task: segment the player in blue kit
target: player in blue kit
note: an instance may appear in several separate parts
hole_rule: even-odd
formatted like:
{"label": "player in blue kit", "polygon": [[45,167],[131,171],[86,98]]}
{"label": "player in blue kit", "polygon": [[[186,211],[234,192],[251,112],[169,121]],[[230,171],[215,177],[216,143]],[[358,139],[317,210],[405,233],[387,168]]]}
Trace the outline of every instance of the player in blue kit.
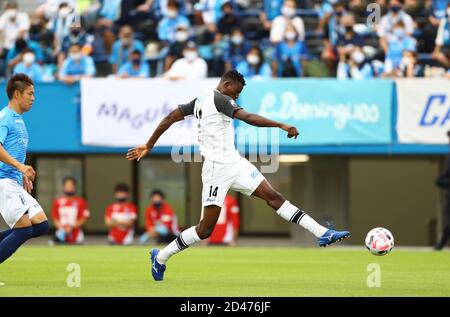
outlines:
{"label": "player in blue kit", "polygon": [[10,229],[0,232],[0,264],[7,259],[24,243],[31,238],[40,236],[47,232],[49,228],[48,220],[41,206],[30,194],[33,188],[33,183],[36,173],[32,167],[25,164],[28,141],[28,135],[22,114],[30,110],[35,99],[34,94],[34,82],[24,74],[20,73],[11,77],[7,84],[7,93],[10,103],[0,111],[0,213]]}

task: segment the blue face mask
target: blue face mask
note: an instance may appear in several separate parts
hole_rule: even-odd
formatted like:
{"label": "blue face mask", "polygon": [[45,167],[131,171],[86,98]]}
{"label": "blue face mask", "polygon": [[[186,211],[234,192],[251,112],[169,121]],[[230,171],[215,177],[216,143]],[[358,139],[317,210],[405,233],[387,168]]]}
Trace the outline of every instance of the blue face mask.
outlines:
{"label": "blue face mask", "polygon": [[405,31],[402,29],[398,29],[398,28],[394,30],[394,35],[399,38],[403,38],[405,35]]}
{"label": "blue face mask", "polygon": [[399,6],[393,6],[389,9],[394,13],[398,13],[401,9],[401,7]]}

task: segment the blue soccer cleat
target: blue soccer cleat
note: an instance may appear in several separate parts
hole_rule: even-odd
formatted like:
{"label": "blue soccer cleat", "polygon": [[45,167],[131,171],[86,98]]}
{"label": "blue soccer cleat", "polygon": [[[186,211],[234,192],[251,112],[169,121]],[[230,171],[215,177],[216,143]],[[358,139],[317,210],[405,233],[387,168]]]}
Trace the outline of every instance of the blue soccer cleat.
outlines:
{"label": "blue soccer cleat", "polygon": [[164,277],[164,273],[166,269],[166,265],[160,264],[156,259],[159,252],[159,250],[157,249],[153,249],[150,251],[152,266],[152,275],[155,281],[162,281]]}
{"label": "blue soccer cleat", "polygon": [[341,241],[344,239],[348,238],[350,236],[350,232],[346,231],[337,231],[330,229],[328,229],[325,233],[324,235],[317,239],[320,247],[326,247],[326,246],[336,242]]}

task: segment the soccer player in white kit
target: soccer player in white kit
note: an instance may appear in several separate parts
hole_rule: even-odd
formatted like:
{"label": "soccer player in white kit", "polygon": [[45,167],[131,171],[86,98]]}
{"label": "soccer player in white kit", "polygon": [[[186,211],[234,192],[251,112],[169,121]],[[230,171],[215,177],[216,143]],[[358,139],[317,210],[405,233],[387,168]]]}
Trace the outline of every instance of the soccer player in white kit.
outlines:
{"label": "soccer player in white kit", "polygon": [[274,189],[256,167],[240,155],[234,144],[234,133],[231,119],[238,119],[256,127],[277,127],[287,132],[288,138],[297,138],[299,133],[295,127],[267,119],[259,115],[247,112],[235,103],[245,84],[243,76],[235,70],[230,70],[223,75],[217,88],[204,90],[199,97],[186,104],[180,105],[162,120],[146,144],[130,149],[127,154],[127,160],[139,160],[150,152],[161,135],[174,123],[182,120],[187,116],[194,115],[197,120],[199,148],[201,154],[204,158],[202,170],[202,181],[203,185],[202,196],[203,217],[199,224],[184,231],[173,241],[162,250],[151,249],[152,275],[155,280],[163,280],[167,260],[173,255],[202,240],[209,238],[219,217],[225,197],[229,189],[235,190],[247,195],[255,196],[264,200],[285,220],[298,224],[317,237],[319,246],[323,247],[351,236],[348,231],[336,231],[323,227],[302,210],[293,205]]}
{"label": "soccer player in white kit", "polygon": [[11,77],[7,84],[7,93],[10,103],[0,111],[0,213],[10,229],[0,232],[0,263],[4,262],[28,239],[42,235],[48,231],[49,227],[47,218],[41,206],[30,194],[36,174],[33,168],[25,164],[28,141],[28,134],[22,114],[30,110],[34,101],[34,85],[32,80],[24,74],[16,74]]}

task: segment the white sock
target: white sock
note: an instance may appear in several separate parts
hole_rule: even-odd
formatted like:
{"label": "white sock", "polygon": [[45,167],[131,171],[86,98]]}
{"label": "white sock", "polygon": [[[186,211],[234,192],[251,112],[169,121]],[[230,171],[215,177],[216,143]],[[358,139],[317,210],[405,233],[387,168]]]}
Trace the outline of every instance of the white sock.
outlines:
{"label": "white sock", "polygon": [[189,228],[182,232],[179,236],[163,249],[159,252],[156,259],[161,264],[165,264],[170,257],[179,252],[200,241],[201,240],[198,235],[194,226]]}
{"label": "white sock", "polygon": [[279,215],[284,219],[291,222],[298,224],[310,232],[318,238],[322,236],[328,229],[322,226],[318,223],[312,218],[303,211],[296,207],[286,200],[280,208],[275,212]]}

